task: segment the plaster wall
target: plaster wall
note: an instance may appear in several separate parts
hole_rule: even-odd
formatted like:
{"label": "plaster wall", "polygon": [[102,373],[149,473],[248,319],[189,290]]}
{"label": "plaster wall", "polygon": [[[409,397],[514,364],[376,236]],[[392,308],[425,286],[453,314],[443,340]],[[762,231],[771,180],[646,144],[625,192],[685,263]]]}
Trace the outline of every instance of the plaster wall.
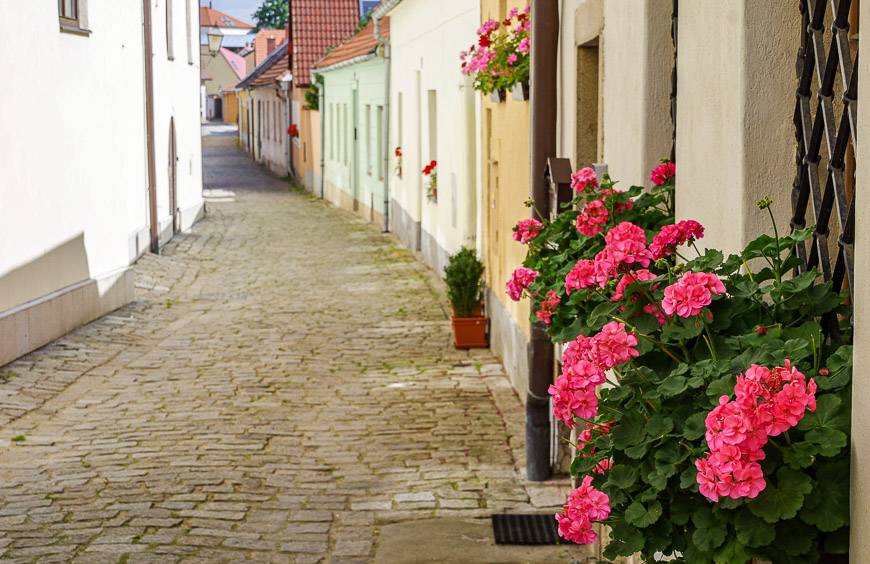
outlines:
{"label": "plaster wall", "polygon": [[[870,405],[870,386],[867,373],[860,369],[870,364],[870,301],[865,293],[856,291],[854,307],[854,359],[852,410],[851,459],[851,517],[850,560],[854,562],[870,561],[870,507],[862,501],[870,498],[870,414],[864,406]],[[855,203],[856,222],[855,227],[855,288],[864,288],[870,281],[870,254],[865,252],[870,238],[870,200],[859,196]],[[870,153],[859,143],[857,156],[856,193],[865,195],[870,189]],[[870,84],[870,55],[866,51],[870,44],[859,46],[859,84]],[[870,139],[870,116],[859,111],[856,137],[860,139]],[[859,16],[861,26],[870,26],[870,10],[864,9]],[[870,90],[859,90],[859,108],[861,103],[870,103]]]}
{"label": "plaster wall", "polygon": [[254,127],[253,136],[256,147],[255,160],[264,165],[275,174],[281,176],[288,176],[288,142],[287,127],[290,122],[287,113],[287,99],[279,97],[277,85],[249,88],[251,102],[254,110]]}
{"label": "plaster wall", "polygon": [[[59,32],[57,4],[38,2],[17,3],[4,14],[13,27],[0,60],[15,79],[5,91],[0,116],[5,134],[0,139],[0,275],[0,365],[132,300],[133,294],[128,268],[148,247],[148,191],[145,124],[144,47],[141,6],[133,11],[115,2],[96,0],[88,2],[81,25],[92,32],[87,35]],[[168,138],[170,117],[175,117],[178,146],[178,203],[188,226],[201,210],[201,169],[199,123],[199,73],[192,44],[193,65],[187,62],[185,2],[175,1],[173,6],[175,61],[168,61],[164,2],[153,2],[157,189],[160,223],[170,226]],[[55,85],[64,84],[62,104]],[[198,18],[192,14],[191,25],[198,26]]]}
{"label": "plaster wall", "polygon": [[320,188],[320,146],[321,142],[320,133],[320,113],[306,107],[305,96],[306,88],[294,88],[292,92],[293,105],[294,109],[291,119],[299,128],[299,137],[292,140],[292,150],[294,167],[297,179],[310,191],[319,194]]}
{"label": "plaster wall", "polygon": [[798,47],[800,16],[795,2],[761,3],[744,0],[724,3],[711,0],[700,0],[680,4],[678,71],[679,90],[677,124],[677,219],[693,218],[705,225],[706,235],[701,244],[736,252],[759,234],[771,231],[767,213],[757,209],[754,202],[767,195],[774,199],[774,209],[780,228],[787,229],[790,206],[789,194],[794,176],[794,132],[792,122],[795,89],[794,60]]}
{"label": "plaster wall", "polygon": [[[475,247],[477,231],[478,174],[477,139],[480,126],[477,98],[468,79],[460,73],[459,52],[476,41],[476,30],[480,24],[480,5],[466,0],[448,0],[437,2],[406,0],[390,12],[392,56],[391,75],[391,112],[390,151],[401,145],[404,156],[401,177],[393,173],[390,183],[391,197],[404,212],[392,215],[410,218],[402,223],[413,227],[402,240],[413,241],[414,224],[420,223],[419,249],[426,263],[433,267],[440,275],[447,257],[464,245]],[[420,171],[432,159],[437,160],[438,192],[437,202],[429,201],[425,196],[428,180]]]}
{"label": "plaster wall", "polygon": [[383,169],[383,142],[378,143],[378,130],[383,131],[383,112],[385,108],[385,62],[379,57],[349,66],[324,72],[324,106],[326,110],[326,140],[325,179],[329,200],[335,205],[356,211],[359,215],[372,222],[381,221],[384,213],[385,176],[391,172]]}

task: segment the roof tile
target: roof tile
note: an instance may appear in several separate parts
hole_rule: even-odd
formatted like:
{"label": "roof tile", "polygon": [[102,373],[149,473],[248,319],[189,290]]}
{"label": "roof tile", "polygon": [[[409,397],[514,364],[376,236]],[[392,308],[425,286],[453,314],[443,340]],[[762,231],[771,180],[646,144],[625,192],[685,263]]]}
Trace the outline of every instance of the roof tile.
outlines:
{"label": "roof tile", "polygon": [[[375,36],[374,31],[374,22],[369,22],[364,29],[359,32],[349,39],[343,42],[338,46],[327,54],[312,67],[316,69],[324,68],[368,54],[374,52],[378,45],[378,41]],[[390,28],[389,23],[389,17],[381,19],[381,35],[385,37],[389,37]]]}
{"label": "roof tile", "polygon": [[310,68],[322,57],[328,47],[335,44],[352,33],[359,20],[359,0],[294,0],[291,5],[292,9],[292,34],[293,50],[292,69],[295,85],[300,86],[310,85]]}
{"label": "roof tile", "polygon": [[207,7],[200,6],[200,26],[211,27],[236,28],[241,29],[253,29],[254,26],[250,24],[235,18],[217,10]]}

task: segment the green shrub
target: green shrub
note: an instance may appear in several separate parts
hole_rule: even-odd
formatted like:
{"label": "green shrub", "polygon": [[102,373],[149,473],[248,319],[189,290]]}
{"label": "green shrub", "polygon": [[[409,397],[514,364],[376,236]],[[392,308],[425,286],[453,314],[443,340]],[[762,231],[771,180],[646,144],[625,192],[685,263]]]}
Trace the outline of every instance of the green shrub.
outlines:
{"label": "green shrub", "polygon": [[457,317],[471,317],[472,311],[481,304],[482,298],[484,266],[478,258],[474,250],[464,247],[459,251],[450,257],[447,265],[444,270],[446,283],[448,287],[448,297]]}

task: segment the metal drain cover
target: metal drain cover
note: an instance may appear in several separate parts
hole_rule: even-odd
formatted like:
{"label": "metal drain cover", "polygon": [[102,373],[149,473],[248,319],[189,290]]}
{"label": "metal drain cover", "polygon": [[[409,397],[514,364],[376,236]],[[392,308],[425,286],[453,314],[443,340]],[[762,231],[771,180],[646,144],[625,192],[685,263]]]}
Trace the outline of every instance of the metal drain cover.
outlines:
{"label": "metal drain cover", "polygon": [[491,516],[496,545],[551,545],[560,544],[560,539],[557,532],[557,522],[552,514],[495,514]]}

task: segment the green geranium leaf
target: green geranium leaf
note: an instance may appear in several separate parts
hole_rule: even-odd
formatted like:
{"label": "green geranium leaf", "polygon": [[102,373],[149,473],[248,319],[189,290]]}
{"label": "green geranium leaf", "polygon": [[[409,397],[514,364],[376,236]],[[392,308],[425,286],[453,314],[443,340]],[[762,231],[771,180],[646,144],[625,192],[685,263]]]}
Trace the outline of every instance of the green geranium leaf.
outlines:
{"label": "green geranium leaf", "polygon": [[611,540],[607,545],[605,549],[605,556],[609,559],[614,559],[618,556],[630,556],[642,550],[645,544],[645,539],[643,533],[636,528],[628,524],[623,519],[616,519],[611,524]]}
{"label": "green geranium leaf", "polygon": [[826,537],[824,544],[824,552],[830,554],[847,554],[849,550],[849,527],[844,527],[839,529]]}
{"label": "green geranium leaf", "polygon": [[716,552],[714,559],[715,564],[744,564],[750,560],[751,555],[747,553],[744,546],[736,540],[732,540],[724,546],[721,550]]}
{"label": "green geranium leaf", "polygon": [[658,388],[662,396],[667,397],[673,397],[679,395],[687,389],[687,379],[683,376],[676,376],[672,375],[662,381]]}
{"label": "green geranium leaf", "polygon": [[718,405],[718,398],[724,395],[730,396],[733,391],[736,378],[735,376],[727,375],[713,381],[707,388],[706,394]]}
{"label": "green geranium leaf", "polygon": [[817,384],[819,389],[824,390],[836,389],[847,385],[851,382],[853,362],[852,361],[853,347],[850,345],[845,345],[837,349],[827,360],[827,368],[830,373],[826,376],[820,375],[814,378]]}
{"label": "green geranium leaf", "polygon": [[824,532],[833,532],[849,523],[849,460],[844,458],[838,461],[824,464],[819,467],[813,493],[808,499],[800,514],[800,519]]}
{"label": "green geranium leaf", "polygon": [[[776,545],[788,555],[796,557],[805,555],[813,550],[817,534],[817,530],[805,524],[796,518],[791,520],[781,522],[776,525]],[[816,562],[816,559],[808,558],[802,558],[800,562]]]}
{"label": "green geranium leaf", "polygon": [[724,256],[721,251],[714,249],[706,249],[705,254],[690,261],[685,266],[687,270],[698,271],[713,271],[722,264],[724,260]]}
{"label": "green geranium leaf", "polygon": [[697,491],[697,471],[693,464],[685,468],[680,475],[680,488],[686,490]]}
{"label": "green geranium leaf", "polygon": [[775,537],[775,530],[774,526],[766,523],[745,510],[739,513],[734,521],[734,526],[737,533],[737,539],[744,545],[748,547],[761,547],[767,545],[773,541]]}
{"label": "green geranium leaf", "polygon": [[810,431],[805,435],[805,440],[818,446],[818,451],[822,456],[829,457],[835,456],[847,445],[848,439],[847,435],[841,431],[835,429],[825,428],[818,428]]}
{"label": "green geranium leaf", "polygon": [[659,501],[654,501],[646,506],[638,501],[634,501],[625,511],[625,519],[628,524],[634,525],[639,528],[644,528],[649,526],[656,522],[661,517],[662,511],[662,507]]}
{"label": "green geranium leaf", "polygon": [[819,276],[819,273],[815,271],[808,271],[784,282],[780,286],[779,290],[784,299],[790,294],[794,294],[802,292],[809,288]]}
{"label": "green geranium leaf", "polygon": [[697,503],[686,496],[679,496],[670,503],[670,511],[671,521],[678,526],[685,526],[689,521],[693,512],[697,508]]}
{"label": "green geranium leaf", "polygon": [[687,418],[683,427],[683,437],[692,441],[703,437],[706,431],[705,423],[707,412],[700,413],[695,413]]}
{"label": "green geranium leaf", "polygon": [[727,525],[716,516],[709,507],[702,507],[695,511],[692,517],[692,521],[696,528],[692,535],[692,540],[700,551],[709,551],[714,550],[723,544],[725,540],[727,532]]}
{"label": "green geranium leaf", "polygon": [[620,420],[618,424],[613,430],[611,434],[614,447],[618,449],[622,449],[639,444],[646,436],[646,421],[644,417],[636,413],[626,413]]}
{"label": "green geranium leaf", "polygon": [[647,424],[646,429],[647,436],[651,438],[658,438],[671,432],[674,427],[674,421],[669,417],[664,417],[656,413],[654,416],[650,418]]}
{"label": "green geranium leaf", "polygon": [[769,523],[775,523],[782,520],[793,518],[804,503],[804,496],[812,491],[812,479],[806,474],[788,467],[782,467],[777,473],[777,482],[775,486],[768,481],[767,488],[754,500],[747,504],[754,515],[760,517]]}
{"label": "green geranium leaf", "polygon": [[790,339],[784,343],[783,348],[785,352],[783,358],[788,357],[788,359],[795,363],[808,357],[813,354],[812,344],[805,339],[798,338],[796,339]]}
{"label": "green geranium leaf", "polygon": [[692,339],[699,336],[703,331],[703,323],[697,316],[696,317],[684,319],[680,318],[679,319],[669,323],[663,327],[661,335],[662,340],[667,343],[676,343]]}
{"label": "green geranium leaf", "polygon": [[631,458],[636,460],[642,458],[647,452],[649,448],[649,443],[643,443],[643,444],[627,448],[624,451],[627,456]]}
{"label": "green geranium leaf", "polygon": [[795,468],[804,468],[809,466],[813,463],[818,452],[818,447],[814,444],[810,442],[798,442],[783,448],[783,462]]}
{"label": "green geranium leaf", "polygon": [[847,430],[849,425],[848,413],[843,409],[842,400],[838,395],[832,394],[827,394],[817,397],[817,404],[815,413],[807,413],[797,427],[800,430],[808,431],[821,428],[842,429]]}
{"label": "green geranium leaf", "polygon": [[624,464],[617,465],[608,471],[607,476],[607,486],[623,489],[627,489],[633,485],[636,481],[638,476],[638,472],[635,466]]}

